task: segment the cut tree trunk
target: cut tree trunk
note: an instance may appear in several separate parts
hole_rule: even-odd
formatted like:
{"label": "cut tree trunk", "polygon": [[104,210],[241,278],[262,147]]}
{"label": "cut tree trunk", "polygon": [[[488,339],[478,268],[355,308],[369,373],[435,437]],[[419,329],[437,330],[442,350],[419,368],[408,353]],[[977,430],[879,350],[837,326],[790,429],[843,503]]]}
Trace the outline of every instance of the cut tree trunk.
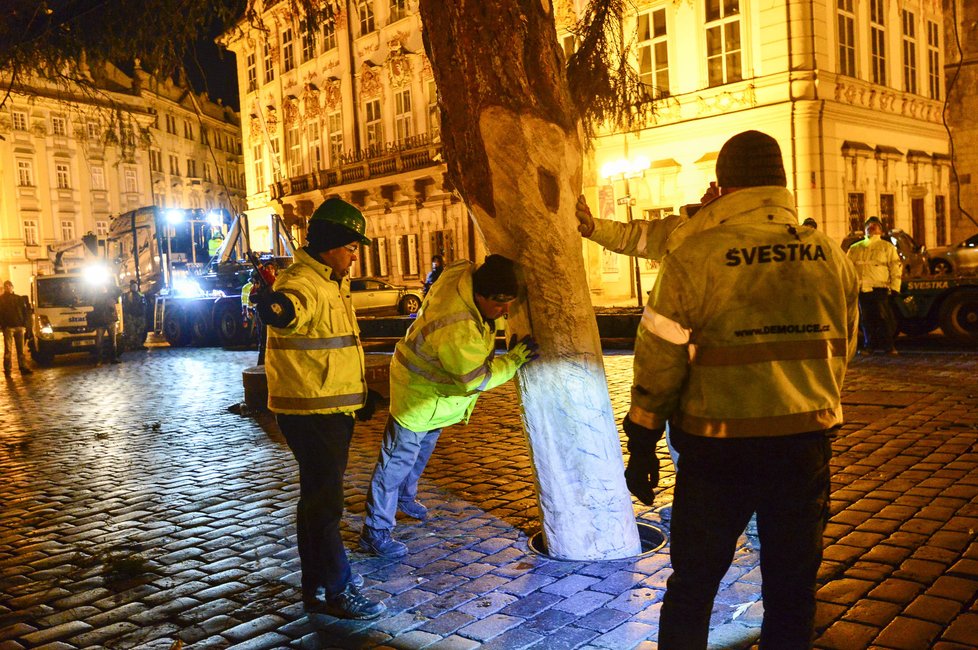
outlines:
{"label": "cut tree trunk", "polygon": [[517,261],[527,286],[527,300],[519,302],[509,320],[514,333],[531,333],[541,346],[541,358],[520,370],[518,380],[523,422],[534,467],[544,537],[550,557],[578,560],[612,559],[639,555],[641,547],[630,497],[624,482],[621,448],[610,404],[597,325],[589,296],[574,206],[581,189],[583,144],[577,112],[569,95],[550,2],[538,0],[420,0],[426,44],[440,95],[443,146],[451,180],[462,194],[490,250]]}

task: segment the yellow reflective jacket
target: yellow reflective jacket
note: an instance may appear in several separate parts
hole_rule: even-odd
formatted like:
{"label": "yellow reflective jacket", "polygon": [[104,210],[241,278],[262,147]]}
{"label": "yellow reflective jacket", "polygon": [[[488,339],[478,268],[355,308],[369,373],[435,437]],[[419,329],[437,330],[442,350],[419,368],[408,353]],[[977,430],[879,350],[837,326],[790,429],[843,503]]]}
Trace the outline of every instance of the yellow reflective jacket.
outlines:
{"label": "yellow reflective jacket", "polygon": [[900,292],[903,266],[896,248],[891,242],[884,240],[879,236],[872,236],[852,244],[848,252],[849,259],[854,263],[859,278],[860,292],[868,292],[879,288]]}
{"label": "yellow reflective jacket", "polygon": [[717,438],[779,436],[830,428],[842,422],[841,387],[849,359],[855,354],[858,288],[854,268],[838,245],[819,231],[799,227],[792,195],[787,189],[777,187],[745,188],[713,201],[696,214],[697,231],[666,257],[637,334],[630,419],[649,428],[661,428],[667,420],[690,434]]}
{"label": "yellow reflective jacket", "polygon": [[476,307],[473,296],[472,273],[475,268],[471,262],[461,260],[446,267],[437,282],[433,284],[415,320],[402,340],[397,343],[390,369],[390,413],[399,424],[413,431],[428,431],[468,420],[479,394],[512,379],[517,369],[516,363],[506,355],[494,356],[496,329],[486,322]]}
{"label": "yellow reflective jacket", "polygon": [[277,277],[273,289],[287,295],[297,314],[288,327],[269,327],[265,363],[268,386],[268,407],[271,412],[294,414],[352,412],[364,405],[367,391],[364,358],[347,277],[338,283],[331,278],[331,268],[313,258],[304,249],[296,252],[294,263]]}
{"label": "yellow reflective jacket", "polygon": [[594,218],[594,229],[589,238],[603,247],[616,253],[648,259],[661,260],[667,252],[667,240],[671,243],[671,236],[687,223],[688,219],[683,211],[680,215],[670,215],[658,220],[646,220],[642,219],[625,222]]}

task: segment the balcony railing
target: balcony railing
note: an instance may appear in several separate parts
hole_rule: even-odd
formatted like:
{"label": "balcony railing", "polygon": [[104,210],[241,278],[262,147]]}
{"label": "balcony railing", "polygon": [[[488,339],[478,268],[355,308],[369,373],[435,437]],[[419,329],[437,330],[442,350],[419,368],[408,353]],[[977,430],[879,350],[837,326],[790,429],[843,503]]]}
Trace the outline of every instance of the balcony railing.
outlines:
{"label": "balcony railing", "polygon": [[442,147],[439,132],[415,135],[403,140],[347,153],[341,156],[340,165],[310,173],[284,179],[269,186],[271,197],[277,199],[300,194],[316,189],[325,189],[412,171],[440,164]]}

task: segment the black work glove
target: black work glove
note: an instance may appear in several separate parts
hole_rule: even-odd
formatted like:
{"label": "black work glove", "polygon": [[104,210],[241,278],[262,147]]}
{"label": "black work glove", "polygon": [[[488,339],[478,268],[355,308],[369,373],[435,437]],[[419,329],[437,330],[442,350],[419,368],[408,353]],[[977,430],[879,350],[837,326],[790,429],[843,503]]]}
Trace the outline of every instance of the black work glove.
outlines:
{"label": "black work glove", "polygon": [[356,420],[361,422],[365,422],[371,420],[376,410],[376,403],[375,392],[368,390],[367,393],[366,400],[363,406],[355,412]]}
{"label": "black work glove", "polygon": [[261,290],[253,297],[252,301],[259,316],[264,324],[276,327],[287,327],[295,318],[296,314],[291,300],[283,293],[277,291]]}
{"label": "black work glove", "polygon": [[654,498],[654,488],[658,486],[659,474],[659,462],[654,448],[664,433],[664,429],[651,429],[635,424],[626,416],[623,420],[622,427],[627,437],[627,446],[630,456],[624,474],[629,492],[645,505],[652,505]]}

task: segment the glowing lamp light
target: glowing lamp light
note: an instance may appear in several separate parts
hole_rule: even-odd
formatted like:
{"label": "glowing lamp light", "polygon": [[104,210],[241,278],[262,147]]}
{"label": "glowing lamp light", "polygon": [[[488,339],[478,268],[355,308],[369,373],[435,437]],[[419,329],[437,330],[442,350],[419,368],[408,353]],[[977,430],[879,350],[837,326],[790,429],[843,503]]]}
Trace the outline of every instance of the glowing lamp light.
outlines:
{"label": "glowing lamp light", "polygon": [[186,279],[179,280],[175,280],[173,286],[173,293],[182,296],[203,296],[204,293],[199,284],[194,281]]}
{"label": "glowing lamp light", "polygon": [[99,264],[94,264],[83,267],[82,276],[86,284],[93,286],[101,286],[106,284],[110,278],[110,274],[109,270],[106,266]]}
{"label": "glowing lamp light", "polygon": [[207,221],[211,227],[215,228],[219,228],[222,223],[222,218],[219,212],[211,210],[207,215]]}
{"label": "glowing lamp light", "polygon": [[637,157],[632,159],[622,159],[608,162],[602,165],[600,172],[601,176],[606,179],[621,178],[630,178],[641,176],[650,166],[650,161],[644,157]]}
{"label": "glowing lamp light", "polygon": [[173,224],[178,224],[183,222],[184,218],[184,214],[182,210],[169,210],[166,214],[166,219],[168,223]]}

